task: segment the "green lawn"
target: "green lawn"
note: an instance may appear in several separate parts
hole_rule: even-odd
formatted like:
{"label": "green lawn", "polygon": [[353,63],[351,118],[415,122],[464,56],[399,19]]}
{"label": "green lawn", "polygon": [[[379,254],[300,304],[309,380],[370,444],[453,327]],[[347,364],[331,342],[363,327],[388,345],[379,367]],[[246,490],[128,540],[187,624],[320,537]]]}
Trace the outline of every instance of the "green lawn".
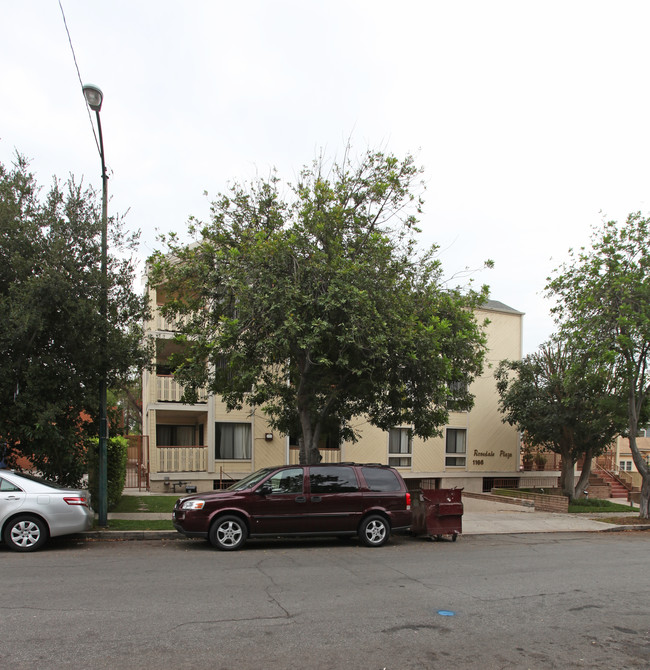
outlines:
{"label": "green lawn", "polygon": [[122,497],[118,505],[110,512],[121,513],[153,512],[156,513],[171,513],[178,496],[133,496],[127,495]]}
{"label": "green lawn", "polygon": [[568,513],[588,513],[611,512],[630,512],[637,511],[639,510],[627,505],[613,503],[607,500],[593,499],[580,499],[569,504]]}

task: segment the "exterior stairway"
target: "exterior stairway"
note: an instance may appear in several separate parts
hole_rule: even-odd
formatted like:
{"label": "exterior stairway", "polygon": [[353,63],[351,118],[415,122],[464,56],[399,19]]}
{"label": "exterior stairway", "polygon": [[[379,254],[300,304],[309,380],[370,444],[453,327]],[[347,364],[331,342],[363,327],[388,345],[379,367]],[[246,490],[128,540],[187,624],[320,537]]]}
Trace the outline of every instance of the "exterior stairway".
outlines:
{"label": "exterior stairway", "polygon": [[610,497],[613,498],[619,498],[628,499],[628,490],[624,484],[616,477],[607,471],[599,467],[595,469],[591,476],[599,479],[609,486],[611,492]]}

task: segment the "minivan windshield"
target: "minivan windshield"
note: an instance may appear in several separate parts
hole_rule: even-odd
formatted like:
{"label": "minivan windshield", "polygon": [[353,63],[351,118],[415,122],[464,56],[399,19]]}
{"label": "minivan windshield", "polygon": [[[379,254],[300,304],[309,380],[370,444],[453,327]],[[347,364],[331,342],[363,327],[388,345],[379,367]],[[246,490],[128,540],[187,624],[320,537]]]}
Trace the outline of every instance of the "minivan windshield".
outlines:
{"label": "minivan windshield", "polygon": [[226,489],[228,491],[238,491],[250,488],[254,486],[277,468],[263,468],[240,480]]}

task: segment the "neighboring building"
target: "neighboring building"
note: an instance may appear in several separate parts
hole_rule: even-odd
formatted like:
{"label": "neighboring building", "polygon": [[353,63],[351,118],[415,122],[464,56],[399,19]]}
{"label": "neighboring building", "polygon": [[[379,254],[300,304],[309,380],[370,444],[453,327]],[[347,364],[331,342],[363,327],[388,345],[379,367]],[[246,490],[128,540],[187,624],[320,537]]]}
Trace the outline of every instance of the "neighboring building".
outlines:
{"label": "neighboring building", "polygon": [[[642,477],[637,468],[634,462],[628,438],[620,436],[616,440],[615,447],[612,451],[612,455],[611,462],[605,468],[616,474],[618,479],[624,483],[628,491],[640,491],[642,484]],[[636,440],[638,448],[644,461],[650,465],[650,435],[648,427],[640,430]]]}
{"label": "neighboring building", "polygon": [[[428,440],[411,437],[408,426],[396,426],[387,433],[359,419],[359,442],[337,444],[332,439],[321,451],[324,463],[346,461],[384,463],[396,466],[411,487],[424,483],[429,488],[464,487],[467,491],[479,492],[489,489],[496,479],[516,486],[516,480],[524,476],[519,467],[519,440],[517,430],[501,421],[493,371],[501,359],[520,359],[522,354],[522,313],[496,301],[490,301],[476,313],[479,320],[487,319],[488,354],[483,375],[474,382],[475,407],[470,412],[452,412],[442,437]],[[298,449],[295,440],[271,430],[261,410],[227,411],[218,397],[202,394],[196,404],[181,403],[182,388],[176,383],[166,362],[175,347],[172,326],[155,309],[152,321],[148,323],[148,333],[157,339],[156,371],[145,372],[143,382],[143,434],[149,438],[150,490],[160,492],[177,490],[178,482],[186,482],[201,491],[222,488],[262,467],[298,462]],[[164,292],[152,289],[150,295],[154,305],[164,303]]]}
{"label": "neighboring building", "polygon": [[[629,438],[619,436],[616,441],[616,466],[619,472],[628,472],[637,473],[638,471],[634,462],[630,446]],[[639,431],[636,441],[639,450],[646,463],[650,463],[650,436],[647,428]]]}

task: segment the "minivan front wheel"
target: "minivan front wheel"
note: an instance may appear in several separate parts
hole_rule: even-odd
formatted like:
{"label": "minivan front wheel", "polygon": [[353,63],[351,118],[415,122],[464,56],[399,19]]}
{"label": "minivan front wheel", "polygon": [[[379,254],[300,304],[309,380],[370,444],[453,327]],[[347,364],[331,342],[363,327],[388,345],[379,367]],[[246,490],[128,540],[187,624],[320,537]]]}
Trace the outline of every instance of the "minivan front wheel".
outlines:
{"label": "minivan front wheel", "polygon": [[362,543],[369,547],[379,547],[385,544],[388,540],[390,536],[390,527],[388,522],[384,517],[377,515],[366,517],[361,524],[359,531],[359,537]]}
{"label": "minivan front wheel", "polygon": [[209,542],[215,547],[221,550],[228,551],[239,549],[243,545],[246,540],[248,535],[246,526],[243,520],[237,516],[232,515],[218,518],[212,525],[209,532]]}

